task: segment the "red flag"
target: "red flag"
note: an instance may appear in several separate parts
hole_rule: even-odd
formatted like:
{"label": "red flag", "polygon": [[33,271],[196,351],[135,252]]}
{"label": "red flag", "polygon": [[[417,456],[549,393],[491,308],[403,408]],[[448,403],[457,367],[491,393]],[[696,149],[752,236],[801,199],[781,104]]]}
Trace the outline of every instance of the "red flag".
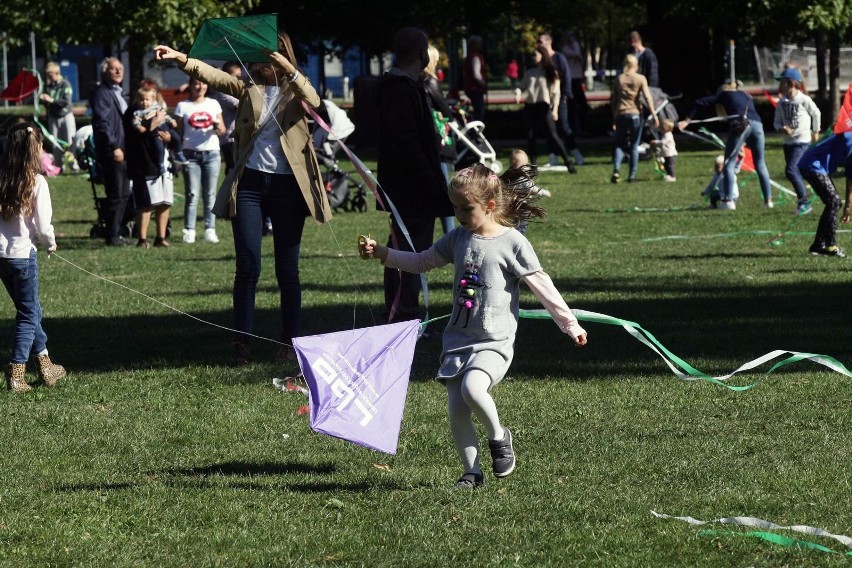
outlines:
{"label": "red flag", "polygon": [[837,121],[834,127],[834,133],[838,135],[852,130],[852,83],[851,83],[846,93],[838,115]]}
{"label": "red flag", "polygon": [[740,168],[745,171],[752,172],[756,171],[751,150],[747,147],[744,146],[742,151],[743,153],[743,157]]}
{"label": "red flag", "polygon": [[12,79],[7,88],[0,92],[0,100],[15,102],[22,102],[39,90],[39,81],[35,74],[28,70],[23,69]]}

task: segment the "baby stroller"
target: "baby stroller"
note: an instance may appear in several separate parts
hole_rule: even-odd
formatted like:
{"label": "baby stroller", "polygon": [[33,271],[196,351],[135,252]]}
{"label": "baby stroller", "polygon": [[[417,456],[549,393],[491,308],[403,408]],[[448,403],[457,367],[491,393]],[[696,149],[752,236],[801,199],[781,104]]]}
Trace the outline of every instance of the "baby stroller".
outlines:
{"label": "baby stroller", "polygon": [[[317,112],[331,128],[331,134],[316,124],[311,124],[313,142],[318,161],[324,168],[323,180],[330,206],[334,211],[363,212],[367,210],[366,193],[361,182],[354,178],[348,173],[340,169],[336,156],[341,147],[341,142],[347,138],[354,131],[355,127],[344,111],[331,101],[323,99],[323,103]],[[350,191],[354,186],[354,194]]]}
{"label": "baby stroller", "polygon": [[[107,231],[106,217],[108,209],[107,197],[98,197],[97,185],[104,183],[97,161],[91,125],[87,125],[78,129],[72,142],[72,151],[81,169],[88,171],[97,216],[97,220],[90,230],[89,234],[90,238],[105,238]],[[125,238],[130,237],[133,231],[133,223],[129,222],[122,225],[121,234]]]}
{"label": "baby stroller", "polygon": [[[661,124],[664,119],[668,119],[675,123],[678,122],[679,115],[672,101],[679,99],[683,95],[670,96],[657,87],[648,87],[654,100],[654,109]],[[643,141],[639,146],[639,152],[640,160],[647,160],[656,154],[649,143],[650,140],[659,140],[661,137],[661,133],[654,125],[652,117],[649,113],[645,120],[644,127]],[[661,156],[654,156],[661,162]]]}
{"label": "baby stroller", "polygon": [[448,123],[456,148],[457,157],[455,163],[455,169],[458,170],[479,163],[484,164],[497,174],[501,173],[504,165],[497,159],[495,150],[483,133],[485,126],[482,121],[466,121],[466,111],[460,103],[449,101],[454,114],[453,118]]}

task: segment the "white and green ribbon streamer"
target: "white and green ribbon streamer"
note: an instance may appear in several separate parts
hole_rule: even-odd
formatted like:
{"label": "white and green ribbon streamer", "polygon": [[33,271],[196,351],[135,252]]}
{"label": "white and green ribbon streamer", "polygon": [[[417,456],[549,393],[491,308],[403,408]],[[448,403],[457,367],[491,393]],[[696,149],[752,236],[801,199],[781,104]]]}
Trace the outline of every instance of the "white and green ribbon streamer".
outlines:
{"label": "white and green ribbon streamer", "polygon": [[[789,357],[774,364],[766,374],[771,373],[780,367],[804,360],[809,360],[851,378],[852,374],[843,364],[830,356],[792,351],[776,350],[744,364],[729,374],[713,377],[696,369],[670,351],[651,334],[637,323],[603,314],[576,309],[572,311],[579,321],[621,326],[633,337],[659,355],[677,377],[682,380],[706,380],[736,391],[743,391],[755,387],[760,381],[744,386],[729,385],[723,382],[740,372],[749,370],[789,353]],[[537,310],[520,310],[519,317],[539,319],[551,318],[545,309]]]}
{"label": "white and green ribbon streamer", "polygon": [[[718,523],[757,528],[767,530],[788,530],[814,536],[829,538],[841,543],[846,547],[852,549],[852,537],[834,534],[824,529],[806,525],[795,525],[785,526],[754,517],[726,517],[703,522],[690,516],[674,516],[650,511],[656,518],[681,520],[693,525],[703,525],[713,523]],[[779,539],[765,538],[765,535],[773,535],[773,533],[744,533],[752,536],[756,536],[777,544],[790,545],[802,544],[807,545],[814,544],[787,538],[777,535]],[[808,548],[818,548],[822,545],[815,545]],[[786,539],[791,542],[779,542]],[[824,549],[830,552],[836,552],[830,549]]]}
{"label": "white and green ribbon streamer", "polygon": [[[745,391],[757,386],[761,381],[743,386],[728,385],[725,381],[738,373],[750,370],[785,355],[789,355],[786,359],[776,362],[765,374],[769,374],[781,367],[805,360],[822,365],[836,372],[852,378],[852,373],[840,362],[834,358],[826,355],[783,350],[775,350],[742,365],[729,374],[714,377],[696,369],[668,349],[651,334],[637,323],[604,314],[573,308],[572,312],[579,321],[619,326],[623,327],[627,333],[656,353],[679,379],[688,381],[705,380],[735,391]],[[551,315],[544,309],[519,309],[519,319],[552,319]],[[421,329],[432,322],[451,317],[449,314],[421,322]]]}

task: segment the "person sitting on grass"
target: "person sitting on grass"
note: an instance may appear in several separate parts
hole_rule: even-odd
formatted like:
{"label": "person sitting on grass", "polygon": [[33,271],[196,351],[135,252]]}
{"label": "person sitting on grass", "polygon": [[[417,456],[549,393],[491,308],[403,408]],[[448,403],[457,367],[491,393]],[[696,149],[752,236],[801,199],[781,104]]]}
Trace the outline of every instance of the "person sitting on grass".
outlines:
{"label": "person sitting on grass", "polygon": [[528,240],[513,228],[522,220],[545,214],[535,203],[533,169],[507,170],[501,179],[484,165],[478,164],[458,172],[450,183],[449,194],[460,226],[444,236],[427,250],[415,253],[390,249],[369,238],[362,250],[364,258],[379,258],[386,267],[395,267],[411,273],[420,273],[452,263],[455,268],[453,311],[443,335],[443,350],[437,378],[447,389],[450,428],[464,472],[455,485],[460,489],[474,488],[484,484],[484,475],[480,464],[479,443],[472,416],[476,416],[486,428],[494,476],[502,479],[512,473],[516,464],[511,431],[501,424],[490,390],[505,377],[512,360],[518,319],[520,281],[524,281],[546,308],[558,326],[579,347],[587,344],[587,335],[541,266]]}

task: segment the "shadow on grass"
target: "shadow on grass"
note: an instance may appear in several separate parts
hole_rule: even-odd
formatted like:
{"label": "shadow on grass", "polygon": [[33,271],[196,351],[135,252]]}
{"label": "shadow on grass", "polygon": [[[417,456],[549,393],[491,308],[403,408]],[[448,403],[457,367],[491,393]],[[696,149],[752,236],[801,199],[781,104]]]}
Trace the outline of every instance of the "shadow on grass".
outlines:
{"label": "shadow on grass", "polygon": [[[327,476],[337,472],[337,467],[332,463],[312,464],[289,462],[278,463],[272,462],[255,463],[239,461],[232,461],[196,467],[168,469],[144,472],[145,481],[133,482],[77,484],[61,485],[55,487],[54,492],[62,493],[122,491],[150,484],[151,479],[168,487],[182,489],[199,487],[219,478],[227,479],[226,486],[235,489],[260,490],[278,490],[266,483],[254,483],[250,480],[261,477],[284,476],[294,474],[302,474]],[[374,490],[379,487],[389,490],[403,490],[411,487],[398,484],[391,479],[381,478],[373,480],[344,483],[320,481],[307,481],[285,484],[287,490],[304,493],[320,493],[345,491],[354,492],[365,492]],[[222,487],[221,483],[216,483],[216,487]]]}
{"label": "shadow on grass", "polygon": [[191,477],[224,476],[249,477],[275,475],[281,475],[295,473],[328,475],[336,472],[336,467],[333,463],[315,464],[293,463],[295,462],[274,463],[270,462],[256,463],[237,461],[233,461],[203,466],[186,468],[147,472],[147,475],[164,475]]}
{"label": "shadow on grass", "polygon": [[[846,334],[852,312],[852,300],[847,283],[814,281],[767,285],[702,286],[664,277],[636,284],[605,279],[557,279],[556,285],[571,306],[636,322],[687,363],[700,360],[703,371],[713,374],[732,371],[731,362],[740,364],[777,349],[826,354],[852,364],[852,348]],[[232,359],[231,332],[198,322],[185,316],[170,313],[106,317],[46,318],[44,324],[53,357],[73,372],[104,372],[143,369],[188,369],[204,380],[233,383],[256,382],[256,374],[272,372],[278,344],[253,339],[252,352],[257,365],[248,370],[229,368]],[[511,373],[584,379],[629,373],[671,374],[657,355],[628,335],[621,327],[590,323],[583,324],[589,333],[589,346],[578,350],[550,321],[520,321]],[[382,306],[359,304],[353,317],[352,304],[304,308],[302,334],[311,335],[374,325]],[[431,380],[437,367],[442,342],[439,335],[416,346],[411,380]],[[278,339],[279,319],[277,310],[259,309],[256,313],[255,334],[264,337]],[[232,318],[230,309],[192,314],[217,326],[231,327]],[[586,292],[620,299],[578,304],[571,296]],[[8,318],[0,331],[0,345],[12,345],[12,323]],[[449,306],[445,303],[433,304],[432,317],[448,314]],[[801,363],[784,369],[813,370],[813,364]],[[526,295],[522,307],[541,307]],[[448,289],[436,295],[437,300],[449,295]],[[435,322],[440,331],[446,322]]]}

